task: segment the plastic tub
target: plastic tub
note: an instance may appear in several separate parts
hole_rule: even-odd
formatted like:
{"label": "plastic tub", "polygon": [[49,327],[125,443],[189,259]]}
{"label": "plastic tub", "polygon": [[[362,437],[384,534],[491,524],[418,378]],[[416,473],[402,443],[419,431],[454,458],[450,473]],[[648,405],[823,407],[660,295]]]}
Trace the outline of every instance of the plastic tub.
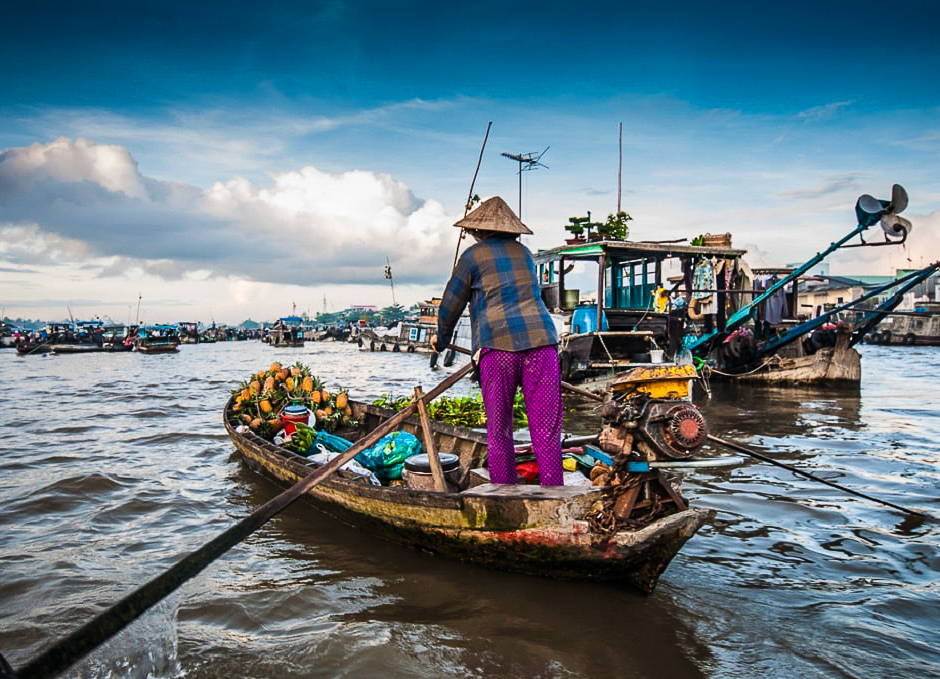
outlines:
{"label": "plastic tub", "polygon": [[[408,488],[419,490],[434,490],[434,483],[428,454],[418,454],[405,459],[402,477]],[[459,458],[455,454],[442,452],[438,454],[445,480],[452,484],[456,485],[459,472]]]}
{"label": "plastic tub", "polygon": [[282,416],[286,434],[293,434],[296,428],[294,424],[301,422],[305,424],[309,424],[310,411],[307,407],[298,405],[292,405],[284,408]]}

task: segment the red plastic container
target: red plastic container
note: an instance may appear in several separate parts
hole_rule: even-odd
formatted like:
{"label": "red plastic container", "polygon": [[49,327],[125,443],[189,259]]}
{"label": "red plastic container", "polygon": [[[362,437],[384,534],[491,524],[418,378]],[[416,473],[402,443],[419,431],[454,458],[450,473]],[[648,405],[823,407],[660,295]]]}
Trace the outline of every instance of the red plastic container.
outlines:
{"label": "red plastic container", "polygon": [[516,465],[517,477],[527,483],[533,483],[537,478],[538,480],[539,473],[537,461],[533,460],[531,461],[523,462]]}
{"label": "red plastic container", "polygon": [[282,417],[286,434],[293,434],[295,430],[295,423],[300,422],[305,424],[309,424],[310,410],[304,406],[292,405],[284,408]]}

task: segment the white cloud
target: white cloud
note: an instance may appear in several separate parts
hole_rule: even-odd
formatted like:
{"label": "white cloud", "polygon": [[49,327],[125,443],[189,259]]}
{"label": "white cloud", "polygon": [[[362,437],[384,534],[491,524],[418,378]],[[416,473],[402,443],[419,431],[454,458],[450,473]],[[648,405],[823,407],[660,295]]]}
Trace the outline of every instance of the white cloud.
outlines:
{"label": "white cloud", "polygon": [[440,254],[444,239],[451,240],[453,220],[438,201],[419,201],[403,183],[387,175],[363,171],[328,173],[311,166],[270,176],[270,183],[259,187],[243,177],[217,183],[206,191],[178,183],[158,181],[141,175],[129,153],[121,147],[97,145],[84,139],[58,141],[7,150],[0,157],[0,218],[10,224],[4,253],[10,261],[31,262],[43,257],[57,261],[78,261],[92,256],[109,257],[105,272],[111,275],[134,266],[170,280],[195,269],[257,281],[303,284],[349,284],[371,279],[381,282],[386,256],[403,282],[425,283],[440,279],[444,268]]}
{"label": "white cloud", "polygon": [[81,241],[42,231],[37,224],[0,224],[0,254],[5,260],[22,264],[46,264],[62,262],[78,262],[88,258],[90,254],[88,247]]}
{"label": "white cloud", "polygon": [[798,113],[797,118],[813,121],[833,119],[839,111],[852,105],[854,101],[839,101],[818,106],[807,109]]}
{"label": "white cloud", "polygon": [[[175,317],[196,302],[185,302],[196,286],[216,319],[267,318],[265,303],[285,313],[288,296],[307,309],[313,299],[331,298],[333,304],[371,303],[390,289],[383,275],[387,257],[392,266],[400,302],[407,305],[438,292],[447,276],[455,237],[454,220],[438,201],[417,199],[405,184],[386,174],[358,171],[330,173],[311,166],[272,175],[261,185],[240,177],[218,182],[205,191],[179,182],[161,181],[141,175],[131,154],[124,147],[61,138],[49,143],[8,149],[0,155],[0,261],[21,274],[0,292],[11,309],[28,290],[34,299],[46,299],[57,309],[56,293],[71,295],[78,288],[101,293],[101,307],[112,306],[116,289],[125,298],[143,287],[155,313],[163,300],[174,308],[165,312]],[[39,266],[29,274],[25,266]]]}
{"label": "white cloud", "polygon": [[22,185],[34,184],[49,180],[65,183],[88,181],[99,184],[109,191],[120,192],[137,199],[146,199],[146,193],[135,163],[129,152],[122,147],[113,145],[100,145],[85,139],[79,138],[73,141],[65,138],[60,138],[46,144],[36,143],[24,148],[9,150],[0,155],[0,189],[7,184]]}

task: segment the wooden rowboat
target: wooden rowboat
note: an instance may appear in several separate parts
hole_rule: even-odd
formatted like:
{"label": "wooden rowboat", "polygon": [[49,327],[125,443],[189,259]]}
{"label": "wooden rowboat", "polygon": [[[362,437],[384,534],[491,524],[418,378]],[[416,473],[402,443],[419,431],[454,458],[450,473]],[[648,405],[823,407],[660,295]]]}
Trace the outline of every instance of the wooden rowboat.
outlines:
{"label": "wooden rowboat", "polygon": [[[588,516],[605,489],[586,486],[497,485],[483,481],[473,470],[480,467],[486,451],[486,434],[431,421],[436,450],[457,454],[460,466],[453,474],[455,488],[447,493],[414,489],[403,486],[375,486],[341,470],[307,491],[306,498],[318,509],[376,536],[431,553],[497,569],[565,579],[623,582],[645,593],[652,592],[661,574],[684,544],[714,515],[714,510],[683,507],[642,527],[600,535],[593,532]],[[249,466],[285,486],[294,485],[316,468],[305,458],[272,443],[238,425],[231,399],[224,410],[224,425],[240,456]],[[353,442],[395,414],[390,410],[350,401],[354,416],[361,424],[358,429],[337,432]],[[399,427],[424,440],[419,417],[410,417]]]}

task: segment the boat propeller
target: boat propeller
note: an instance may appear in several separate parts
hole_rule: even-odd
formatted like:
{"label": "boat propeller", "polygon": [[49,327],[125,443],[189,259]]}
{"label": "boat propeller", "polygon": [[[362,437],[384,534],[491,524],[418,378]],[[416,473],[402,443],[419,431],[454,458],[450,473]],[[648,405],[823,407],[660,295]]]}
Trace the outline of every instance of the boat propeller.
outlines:
{"label": "boat propeller", "polygon": [[868,227],[880,222],[881,227],[885,235],[885,243],[865,243],[862,238],[862,244],[869,245],[898,244],[904,242],[912,227],[911,221],[897,215],[908,207],[908,194],[900,184],[893,184],[891,200],[879,200],[868,194],[864,194],[858,198],[855,209],[858,221],[859,227]]}

